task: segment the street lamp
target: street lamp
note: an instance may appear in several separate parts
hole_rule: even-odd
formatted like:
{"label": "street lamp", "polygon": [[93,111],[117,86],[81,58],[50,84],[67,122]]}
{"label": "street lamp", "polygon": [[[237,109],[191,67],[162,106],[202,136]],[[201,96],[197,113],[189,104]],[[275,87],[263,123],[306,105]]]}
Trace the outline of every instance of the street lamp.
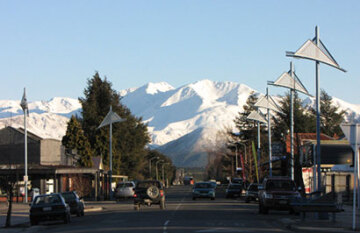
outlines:
{"label": "street lamp", "polygon": [[284,87],[290,89],[290,131],[291,131],[290,135],[290,139],[291,163],[291,177],[294,181],[294,141],[293,137],[294,133],[294,95],[295,91],[298,91],[310,96],[310,95],[295,73],[293,64],[294,63],[290,62],[290,69],[288,72],[284,72],[275,82],[268,82],[269,85],[279,86],[280,87]]}
{"label": "street lamp", "polygon": [[158,160],[156,163],[156,180],[159,180],[158,173],[158,166],[157,166],[159,162],[164,162],[164,160]]}
{"label": "street lamp", "polygon": [[122,122],[126,120],[124,119],[123,119],[116,113],[112,111],[112,107],[110,104],[110,109],[109,111],[97,129],[98,129],[107,125],[110,125],[110,133],[109,151],[109,181],[110,185],[109,186],[110,198],[111,200],[113,196],[112,187],[112,124],[118,122]]}
{"label": "street lamp", "polygon": [[[258,142],[257,149],[257,161],[255,162],[257,166],[256,167],[257,182],[259,183],[259,175],[258,168],[260,164],[260,155],[261,151],[260,132],[261,123],[267,124],[265,116],[261,113],[259,109],[256,110],[258,111],[253,111],[248,115],[247,119],[256,121],[257,123],[257,138]],[[256,160],[256,157],[255,158]]]}
{"label": "street lamp", "polygon": [[327,49],[323,43],[320,39],[319,29],[316,25],[315,32],[315,36],[312,40],[308,40],[295,52],[286,52],[286,56],[291,57],[306,59],[315,61],[316,67],[315,65],[316,71],[316,110],[316,133],[317,145],[316,149],[317,163],[317,175],[318,180],[317,185],[318,185],[317,190],[320,191],[321,187],[321,172],[320,168],[321,164],[320,149],[321,144],[320,135],[320,91],[319,74],[319,70],[320,62],[326,64],[342,71],[345,72],[347,71],[341,68]]}
{"label": "street lamp", "polygon": [[154,158],[150,158],[149,161],[149,177],[151,180],[152,175],[151,177],[151,161],[155,159],[159,159],[159,157],[152,157]]}
{"label": "street lamp", "polygon": [[164,165],[171,164],[169,163],[163,163],[162,166],[162,177],[163,183],[165,186],[166,188],[165,181],[166,183],[164,170]]}
{"label": "street lamp", "polygon": [[229,146],[235,147],[235,175],[237,174],[238,162],[237,154],[238,150],[236,142],[229,142],[228,145]]}
{"label": "street lamp", "polygon": [[28,199],[28,192],[27,188],[28,180],[27,162],[28,158],[27,139],[27,118],[26,118],[29,114],[28,105],[26,95],[26,90],[24,87],[24,91],[22,99],[20,105],[22,107],[24,114],[24,154],[25,159],[24,164],[24,169],[25,169],[23,178],[25,187],[25,203],[27,203]]}
{"label": "street lamp", "polygon": [[268,134],[269,154],[269,172],[270,178],[272,175],[272,155],[271,136],[271,112],[270,110],[280,113],[282,113],[280,109],[276,103],[273,99],[269,94],[268,91],[268,87],[266,90],[266,96],[261,97],[255,104],[254,106],[259,108],[263,108],[267,109],[267,116],[268,124],[267,122],[268,128]]}

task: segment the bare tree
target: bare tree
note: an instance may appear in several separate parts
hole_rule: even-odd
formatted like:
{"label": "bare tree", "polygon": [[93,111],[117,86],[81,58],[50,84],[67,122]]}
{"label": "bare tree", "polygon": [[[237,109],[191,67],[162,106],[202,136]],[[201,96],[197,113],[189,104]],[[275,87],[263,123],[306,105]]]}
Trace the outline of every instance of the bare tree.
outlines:
{"label": "bare tree", "polygon": [[77,174],[72,176],[71,177],[73,185],[73,188],[77,193],[80,197],[84,197],[89,195],[90,194],[91,194],[92,189],[92,185],[91,180],[89,177]]}
{"label": "bare tree", "polygon": [[7,203],[8,207],[5,225],[5,227],[10,227],[11,225],[12,204],[13,202],[14,192],[17,182],[17,168],[18,167],[9,165],[9,167],[4,170],[8,170],[7,175],[0,176],[0,188],[7,193]]}

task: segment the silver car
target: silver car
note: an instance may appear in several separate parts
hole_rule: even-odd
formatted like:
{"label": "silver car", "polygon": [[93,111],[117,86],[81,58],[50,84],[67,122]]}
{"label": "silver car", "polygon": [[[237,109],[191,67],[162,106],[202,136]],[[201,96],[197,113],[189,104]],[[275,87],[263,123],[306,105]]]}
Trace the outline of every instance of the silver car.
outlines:
{"label": "silver car", "polygon": [[115,192],[115,196],[116,200],[119,200],[123,198],[132,198],[134,194],[135,183],[131,181],[126,181],[128,182],[122,182],[118,183]]}

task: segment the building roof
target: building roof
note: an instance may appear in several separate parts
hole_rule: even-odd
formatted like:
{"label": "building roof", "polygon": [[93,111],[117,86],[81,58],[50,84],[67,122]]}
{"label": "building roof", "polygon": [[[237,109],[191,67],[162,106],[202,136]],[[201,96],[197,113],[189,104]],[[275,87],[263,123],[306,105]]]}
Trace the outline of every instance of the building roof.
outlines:
{"label": "building roof", "polygon": [[[294,154],[297,154],[296,147],[297,149],[297,143],[299,140],[300,144],[301,145],[302,145],[304,141],[310,141],[315,140],[316,142],[316,133],[295,133],[294,136]],[[289,153],[291,152],[290,135],[289,133],[286,137],[286,152]],[[335,139],[325,134],[321,133],[320,136],[320,140],[322,141],[333,140]]]}

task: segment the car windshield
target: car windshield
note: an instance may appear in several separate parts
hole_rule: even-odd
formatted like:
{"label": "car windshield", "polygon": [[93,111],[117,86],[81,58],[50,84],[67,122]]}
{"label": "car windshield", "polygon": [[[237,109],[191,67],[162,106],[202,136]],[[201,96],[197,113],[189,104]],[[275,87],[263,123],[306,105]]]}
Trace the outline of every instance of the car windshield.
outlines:
{"label": "car windshield", "polygon": [[210,188],[213,186],[209,183],[196,183],[195,186],[195,188]]}
{"label": "car windshield", "polygon": [[267,182],[266,186],[266,190],[278,190],[291,191],[295,190],[295,185],[294,181],[290,180],[271,180]]}
{"label": "car windshield", "polygon": [[119,183],[117,186],[117,188],[122,188],[131,187],[135,186],[130,182],[126,183]]}
{"label": "car windshield", "polygon": [[59,196],[57,195],[48,195],[46,196],[37,196],[34,201],[33,203],[34,205],[38,205],[54,203],[61,203],[61,200]]}
{"label": "car windshield", "polygon": [[64,197],[65,201],[71,201],[76,199],[76,195],[75,197],[74,193],[62,193],[60,194]]}
{"label": "car windshield", "polygon": [[137,188],[147,188],[151,186],[155,186],[159,188],[161,188],[160,185],[160,183],[158,182],[154,182],[148,181],[150,182],[140,182],[137,184]]}

